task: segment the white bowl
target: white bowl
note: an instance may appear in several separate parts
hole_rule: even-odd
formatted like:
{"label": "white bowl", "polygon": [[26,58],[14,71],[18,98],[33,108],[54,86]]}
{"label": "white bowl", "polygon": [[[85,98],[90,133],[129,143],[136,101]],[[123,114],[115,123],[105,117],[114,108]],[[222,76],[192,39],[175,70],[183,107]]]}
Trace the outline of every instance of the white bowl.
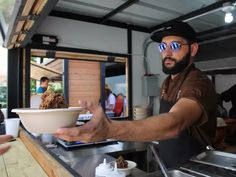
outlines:
{"label": "white bowl", "polygon": [[25,108],[13,109],[12,112],[14,112],[18,114],[22,123],[27,130],[32,133],[55,133],[55,132],[58,128],[75,126],[78,117],[80,112],[84,109],[80,107],[75,107],[77,108],[71,108],[51,109],[43,109]]}
{"label": "white bowl", "polygon": [[124,172],[126,176],[130,175],[132,171],[137,165],[135,162],[129,160],[125,160],[128,162],[128,168],[117,168],[118,171],[120,171]]}

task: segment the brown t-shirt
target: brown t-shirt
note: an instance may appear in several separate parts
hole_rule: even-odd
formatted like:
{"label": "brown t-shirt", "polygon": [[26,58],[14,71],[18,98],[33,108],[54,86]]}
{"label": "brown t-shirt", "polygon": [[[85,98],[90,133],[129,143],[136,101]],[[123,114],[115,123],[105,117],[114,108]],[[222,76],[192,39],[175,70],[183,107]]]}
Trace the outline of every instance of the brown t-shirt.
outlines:
{"label": "brown t-shirt", "polygon": [[160,94],[160,98],[170,102],[176,103],[180,98],[187,98],[196,101],[202,109],[203,113],[201,118],[193,125],[189,128],[189,132],[193,134],[201,143],[208,142],[207,144],[212,143],[214,136],[216,128],[216,110],[217,106],[216,93],[213,85],[209,78],[192,64],[176,77],[172,80],[170,76],[167,77],[162,86]]}

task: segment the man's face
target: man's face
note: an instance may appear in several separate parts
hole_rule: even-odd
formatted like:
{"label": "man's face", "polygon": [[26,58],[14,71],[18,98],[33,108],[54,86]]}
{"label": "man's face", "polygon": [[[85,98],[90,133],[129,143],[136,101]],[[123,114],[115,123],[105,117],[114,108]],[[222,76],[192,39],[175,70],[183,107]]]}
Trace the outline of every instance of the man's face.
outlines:
{"label": "man's face", "polygon": [[[163,71],[164,73],[174,75],[179,73],[182,71],[189,65],[191,56],[191,51],[190,46],[184,38],[177,36],[167,36],[162,39],[162,40],[166,45],[167,46],[166,49],[161,52],[162,58],[163,58],[162,63]],[[172,42],[176,42],[180,44],[181,45],[179,49],[174,51],[175,50],[172,50],[170,46]]]}
{"label": "man's face", "polygon": [[48,87],[49,81],[47,79],[46,81],[42,82],[41,87],[46,88]]}

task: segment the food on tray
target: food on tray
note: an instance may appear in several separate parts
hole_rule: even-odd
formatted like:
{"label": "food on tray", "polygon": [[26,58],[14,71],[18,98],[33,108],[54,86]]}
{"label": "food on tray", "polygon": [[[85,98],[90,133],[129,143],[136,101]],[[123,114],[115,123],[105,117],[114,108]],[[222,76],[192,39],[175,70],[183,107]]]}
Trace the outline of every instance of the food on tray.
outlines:
{"label": "food on tray", "polygon": [[68,106],[65,102],[64,98],[60,93],[56,93],[51,91],[46,91],[41,97],[42,101],[40,105],[40,109],[49,109],[64,108],[68,108]]}
{"label": "food on tray", "polygon": [[117,168],[128,168],[128,162],[121,156],[119,156],[117,160],[116,158]]}

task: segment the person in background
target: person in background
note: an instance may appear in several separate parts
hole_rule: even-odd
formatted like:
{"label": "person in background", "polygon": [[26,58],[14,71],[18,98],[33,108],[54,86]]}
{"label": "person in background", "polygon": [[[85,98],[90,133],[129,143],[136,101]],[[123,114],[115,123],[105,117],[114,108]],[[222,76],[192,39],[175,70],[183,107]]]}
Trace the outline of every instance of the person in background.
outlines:
{"label": "person in background", "polygon": [[11,146],[9,145],[3,145],[3,143],[5,143],[11,140],[12,138],[12,136],[10,135],[0,135],[0,155],[4,154],[5,153],[9,150]]}
{"label": "person in background", "polygon": [[96,141],[109,138],[114,139],[128,141],[159,141],[158,147],[160,156],[167,167],[168,168],[176,167],[186,162],[193,156],[205,151],[206,146],[213,143],[216,127],[216,111],[217,105],[215,88],[210,80],[205,74],[195,67],[192,60],[198,51],[198,45],[195,32],[190,25],[184,22],[175,21],[154,34],[151,38],[155,41],[159,43],[158,46],[162,60],[162,68],[164,73],[169,74],[163,84],[160,93],[160,108],[159,115],[155,115],[142,120],[126,121],[119,121],[108,119],[104,113],[102,108],[89,102],[82,102],[82,106],[93,113],[93,118],[83,126],[70,128],[61,128],[55,132],[55,136],[70,141],[76,141],[78,140],[86,142]]}
{"label": "person in background", "polygon": [[115,106],[116,98],[114,94],[113,92],[112,94],[112,92],[108,85],[106,83],[105,88],[105,107],[106,111],[113,111],[113,110]]}
{"label": "person in background", "polygon": [[45,77],[41,77],[40,82],[40,86],[37,90],[36,93],[38,94],[42,94],[47,90],[49,82],[49,78]]}
{"label": "person in background", "polygon": [[232,118],[236,119],[236,84],[234,85],[227,90],[221,93],[221,96],[222,100],[227,102],[231,101],[232,105],[231,109],[229,111],[229,117]]}

